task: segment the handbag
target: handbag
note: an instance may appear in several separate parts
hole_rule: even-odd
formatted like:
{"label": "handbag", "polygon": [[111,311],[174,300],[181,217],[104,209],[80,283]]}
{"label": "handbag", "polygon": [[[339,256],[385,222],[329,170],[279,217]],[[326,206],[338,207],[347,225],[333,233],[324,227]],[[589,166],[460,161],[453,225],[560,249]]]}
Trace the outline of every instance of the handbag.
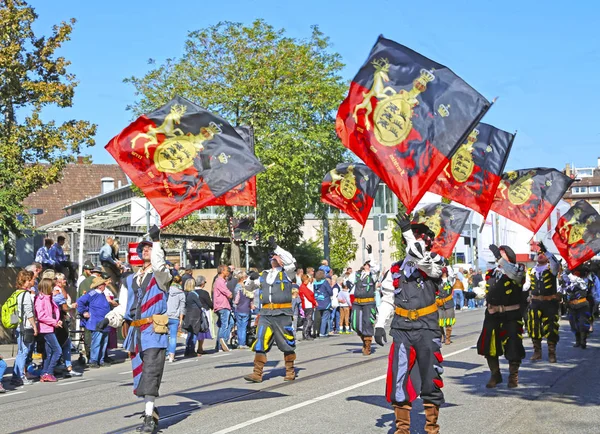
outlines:
{"label": "handbag", "polygon": [[210,328],[210,326],[207,315],[204,309],[202,309],[202,312],[200,320],[199,328],[199,332],[204,333],[208,332]]}
{"label": "handbag", "polygon": [[156,315],[152,315],[152,321],[153,329],[154,333],[159,334],[167,334],[168,332],[168,323],[169,319],[167,315],[163,314],[154,314]]}

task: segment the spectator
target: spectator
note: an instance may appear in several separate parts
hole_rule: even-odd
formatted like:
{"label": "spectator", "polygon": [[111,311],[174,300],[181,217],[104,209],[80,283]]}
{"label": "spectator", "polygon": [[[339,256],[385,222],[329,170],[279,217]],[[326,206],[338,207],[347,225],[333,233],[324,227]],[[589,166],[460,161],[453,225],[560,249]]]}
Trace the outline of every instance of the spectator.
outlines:
{"label": "spectator", "polygon": [[181,283],[182,287],[185,287],[185,285],[188,280],[194,280],[193,273],[193,269],[191,268],[186,268],[182,276],[182,281]]}
{"label": "spectator", "polygon": [[[77,291],[77,298],[81,297],[89,289],[89,285],[93,279],[91,272],[94,268],[94,264],[88,260],[84,262],[82,269],[82,274],[78,278],[76,283]],[[82,288],[82,283],[88,279],[88,283]]]}
{"label": "spectator", "polygon": [[295,281],[298,286],[301,285],[302,281],[302,275],[304,274],[304,270],[302,268],[298,268],[296,271]]}
{"label": "spectator", "polygon": [[59,272],[63,272],[63,268],[67,262],[67,258],[64,253],[63,246],[66,240],[64,236],[60,236],[57,238],[57,242],[52,245],[49,250],[49,255],[54,263],[54,267],[55,271]]}
{"label": "spectator", "polygon": [[185,314],[186,296],[181,286],[182,278],[178,275],[173,278],[169,291],[169,296],[167,302],[167,314],[169,318],[168,325],[169,330],[168,359],[170,362],[174,362],[177,343],[177,338],[178,332],[181,332],[183,318]]}
{"label": "spectator", "polygon": [[218,275],[213,286],[213,297],[214,311],[219,317],[218,322],[219,332],[218,330],[216,350],[218,352],[219,348],[223,351],[229,351],[227,344],[231,330],[231,300],[233,295],[227,286],[227,281],[230,272],[228,267],[224,265],[219,265],[217,271]]}
{"label": "spectator", "polygon": [[[186,293],[186,301],[184,321],[183,326],[188,332],[185,354],[187,356],[194,354],[195,351],[198,356],[204,355],[203,346],[204,339],[211,339],[210,330],[206,332],[201,332],[200,327],[201,315],[208,315],[208,312],[213,308],[213,304],[208,293],[204,288],[206,284],[206,278],[203,276],[197,276],[195,280],[188,280],[185,285],[184,289]],[[198,343],[198,350],[193,351],[197,341]]]}
{"label": "spectator", "polygon": [[331,300],[331,310],[329,327],[330,331],[330,334],[339,334],[340,324],[340,313],[339,308],[338,295],[341,290],[341,287],[343,283],[343,278],[334,275],[331,280],[334,283],[332,287],[333,294]]}
{"label": "spectator", "polygon": [[322,337],[327,337],[327,328],[330,316],[331,300],[333,293],[332,288],[325,278],[325,274],[323,270],[318,270],[315,275],[314,293],[317,304],[317,309],[315,315],[315,335]]}
{"label": "spectator", "polygon": [[63,324],[60,320],[60,314],[59,309],[52,299],[53,281],[44,277],[38,286],[38,293],[34,302],[34,313],[38,320],[39,326],[39,333],[44,338],[46,357],[44,361],[40,379],[41,382],[56,382],[57,380],[54,375],[54,370],[57,363],[60,358],[62,351],[55,334],[55,329],[62,328]]}
{"label": "spectator", "polygon": [[338,294],[338,298],[340,314],[340,325],[342,334],[351,334],[351,330],[349,322],[350,313],[350,309],[352,305],[350,298],[349,289],[353,284],[349,281],[342,281],[342,290]]}
{"label": "spectator", "polygon": [[251,305],[254,298],[254,292],[245,288],[244,281],[246,280],[247,276],[244,271],[239,270],[234,273],[234,279],[237,280],[238,284],[236,288],[234,301],[238,340],[238,348],[243,349],[247,348],[247,341],[246,337],[248,324],[250,319]]}
{"label": "spectator", "polygon": [[314,277],[315,271],[313,267],[309,267],[306,269],[306,273],[310,278],[312,283],[312,280],[314,280]]}
{"label": "spectator", "polygon": [[108,236],[105,243],[100,250],[99,257],[100,262],[106,273],[110,279],[115,294],[118,293],[121,274],[120,265],[121,267],[121,262],[115,258],[113,247],[115,243],[115,238]]}
{"label": "spectator", "polygon": [[110,280],[99,277],[95,277],[90,287],[90,291],[80,298],[77,308],[78,312],[86,319],[86,328],[91,331],[90,368],[98,368],[102,366],[111,366],[104,359],[108,342],[108,331],[104,328],[98,329],[102,324],[104,318],[110,311],[110,305],[105,294],[106,285]]}
{"label": "spectator", "polygon": [[300,316],[301,304],[301,300],[299,296],[299,289],[298,285],[294,284],[292,290],[292,305],[293,321],[292,325],[295,334],[297,337],[298,323]]}
{"label": "spectator", "polygon": [[354,273],[352,268],[350,267],[349,266],[346,270],[346,271],[343,276],[344,282],[350,281],[354,286],[354,284],[356,280],[356,273]]}
{"label": "spectator", "polygon": [[[34,280],[34,272],[23,270],[18,273],[15,287],[24,291],[17,296],[17,313],[20,322],[15,331],[17,337],[18,351],[13,369],[11,384],[15,386],[30,385],[34,383],[25,376],[25,368],[27,365],[27,360],[31,360],[31,356],[33,349],[35,338],[38,334],[38,329],[34,314],[34,305],[35,291],[33,290]],[[3,377],[0,372],[0,379]]]}
{"label": "spectator", "polygon": [[72,343],[69,334],[71,320],[70,309],[75,308],[78,303],[72,303],[70,295],[66,291],[66,276],[60,272],[55,275],[55,284],[53,292],[53,300],[59,308],[60,314],[60,319],[63,323],[63,327],[56,329],[55,334],[59,344],[62,349],[62,358],[64,362],[64,366],[67,371],[64,377],[81,376],[82,374],[72,369],[71,352]]}
{"label": "spectator", "polygon": [[460,267],[455,275],[455,280],[453,286],[453,292],[454,302],[456,310],[461,310],[464,304],[464,296],[463,291],[465,288],[464,283],[463,283],[465,279],[463,274],[464,270]]}
{"label": "spectator", "polygon": [[322,260],[320,267],[319,265],[319,270],[323,271],[325,273],[325,277],[332,277],[332,270],[328,264],[328,262],[325,258],[324,260]]}
{"label": "spectator", "polygon": [[2,355],[0,353],[0,393],[5,393],[6,391],[3,386],[2,383],[2,379],[5,372],[7,368],[7,364],[6,363],[3,359]]}
{"label": "spectator", "polygon": [[53,240],[47,237],[44,241],[44,245],[36,252],[35,261],[41,264],[43,269],[54,268],[55,264],[54,260],[50,256],[50,250],[53,244]]}
{"label": "spectator", "polygon": [[313,291],[309,286],[311,278],[307,273],[302,276],[302,283],[299,289],[299,294],[301,299],[303,312],[304,310],[305,320],[303,326],[303,340],[313,340],[312,332],[314,307],[317,305]]}

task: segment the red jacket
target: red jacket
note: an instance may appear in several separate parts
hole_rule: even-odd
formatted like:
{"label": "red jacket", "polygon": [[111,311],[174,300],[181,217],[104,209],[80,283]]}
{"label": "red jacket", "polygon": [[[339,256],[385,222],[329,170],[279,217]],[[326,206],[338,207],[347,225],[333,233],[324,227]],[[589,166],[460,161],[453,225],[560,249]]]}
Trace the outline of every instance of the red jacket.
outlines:
{"label": "red jacket", "polygon": [[316,299],[315,301],[314,293],[308,288],[306,284],[303,283],[299,288],[299,294],[302,302],[302,306],[303,310],[307,309],[306,304],[306,300],[310,303],[312,303],[312,307],[308,307],[309,309],[311,308],[315,308],[317,304]]}

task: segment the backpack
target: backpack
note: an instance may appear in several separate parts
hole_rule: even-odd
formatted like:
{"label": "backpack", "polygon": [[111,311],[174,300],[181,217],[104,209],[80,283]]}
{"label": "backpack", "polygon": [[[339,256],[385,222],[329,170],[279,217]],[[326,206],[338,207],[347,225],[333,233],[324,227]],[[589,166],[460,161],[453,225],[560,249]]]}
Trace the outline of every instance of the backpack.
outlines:
{"label": "backpack", "polygon": [[25,291],[23,290],[16,290],[6,301],[2,306],[1,311],[2,324],[5,329],[15,329],[18,325],[20,320],[18,314],[17,309],[18,305],[17,300],[18,296]]}

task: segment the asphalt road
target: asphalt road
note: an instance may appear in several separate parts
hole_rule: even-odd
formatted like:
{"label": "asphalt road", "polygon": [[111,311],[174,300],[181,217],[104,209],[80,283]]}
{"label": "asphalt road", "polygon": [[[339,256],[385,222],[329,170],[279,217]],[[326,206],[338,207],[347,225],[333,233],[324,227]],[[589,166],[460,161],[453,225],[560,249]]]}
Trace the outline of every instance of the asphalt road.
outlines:
{"label": "asphalt road", "polygon": [[[284,371],[282,356],[276,348],[270,353],[263,384],[247,384],[242,377],[251,371],[253,355],[248,349],[208,355],[195,359],[185,359],[166,366],[158,404],[161,414],[161,432],[186,433],[303,433],[393,433],[393,412],[384,397],[384,381],[387,359],[387,346],[369,357],[361,356],[359,338],[343,335],[298,344],[298,379],[292,383],[282,382]],[[477,355],[474,348],[482,321],[483,309],[458,312],[453,345],[443,347],[446,404],[441,409],[439,422],[443,433],[545,434],[554,433],[599,433],[600,375],[597,364],[600,346],[593,333],[586,350],[572,348],[573,338],[566,322],[562,320],[561,341],[558,346],[558,364],[547,364],[547,351],[544,343],[544,361],[534,364],[526,360],[521,369],[520,388],[510,390],[503,384],[494,390],[485,389],[488,374],[484,359]],[[143,403],[132,395],[130,367],[128,362],[86,373],[83,377],[59,381],[55,384],[38,383],[0,395],[1,432],[54,432],[121,433],[134,432],[140,420]],[[421,403],[414,404],[412,432],[423,433],[424,418]],[[531,354],[531,341],[526,338],[528,358]],[[508,365],[503,361],[502,368],[506,378]]]}

